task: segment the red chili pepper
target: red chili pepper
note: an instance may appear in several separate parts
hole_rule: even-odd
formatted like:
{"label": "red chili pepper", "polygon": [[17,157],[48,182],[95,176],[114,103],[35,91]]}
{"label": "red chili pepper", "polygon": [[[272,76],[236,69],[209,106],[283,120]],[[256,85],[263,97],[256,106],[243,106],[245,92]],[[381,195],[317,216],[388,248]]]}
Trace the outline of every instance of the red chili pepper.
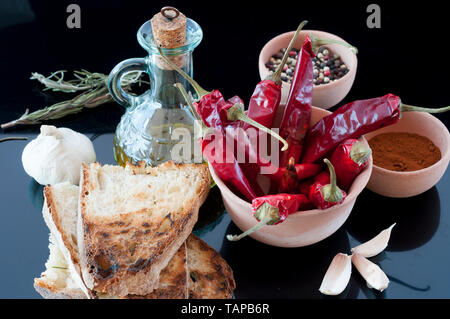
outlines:
{"label": "red chili pepper", "polygon": [[295,162],[293,157],[291,157],[285,170],[280,183],[279,190],[280,193],[298,193],[298,185],[299,183],[297,173],[295,169]]}
{"label": "red chili pepper", "polygon": [[[217,90],[209,92],[200,87],[200,85],[185,72],[165,56],[160,47],[158,47],[158,52],[167,64],[168,64],[190,83],[196,92],[199,98],[198,102],[194,103],[194,109],[200,116],[205,125],[209,127],[218,128],[225,130],[227,126],[231,125],[235,128],[243,126],[243,123],[239,123],[235,121],[241,121],[249,124],[271,135],[281,141],[284,145],[282,149],[283,150],[287,149],[288,145],[286,141],[279,136],[278,134],[250,118],[245,114],[244,105],[240,103],[242,100],[236,96],[232,97],[229,101],[225,101],[222,94]],[[233,102],[240,101],[237,103]]]}
{"label": "red chili pepper", "polygon": [[[208,116],[204,119],[201,119],[183,86],[179,82],[176,85],[188,104],[197,120],[202,126],[202,137],[200,141],[201,145],[202,153],[206,158],[217,174],[224,182],[228,186],[238,193],[243,195],[248,200],[252,200],[257,197],[262,195],[263,193],[259,186],[250,184],[243,172],[234,154],[234,145],[230,145],[226,140],[226,126],[222,121],[220,116]],[[220,93],[218,91],[213,94],[210,94],[209,97],[214,98],[216,105],[224,103]],[[219,114],[211,107],[212,112],[206,113],[209,115],[214,113]],[[209,134],[211,130],[207,127],[214,128],[214,134]],[[220,154],[215,153],[220,150]],[[208,148],[209,144],[213,147]],[[210,126],[206,125],[205,122]]]}
{"label": "red chili pepper", "polygon": [[303,140],[309,126],[311,114],[312,97],[313,87],[313,64],[312,59],[315,55],[312,50],[311,41],[309,37],[307,37],[299,53],[286,106],[280,127],[280,135],[287,140],[289,147],[287,152],[281,153],[280,166],[285,167],[292,156],[297,163],[301,155]]}
{"label": "red chili pepper", "polygon": [[[271,129],[274,118],[281,99],[281,74],[284,68],[296,38],[301,30],[308,21],[303,21],[298,27],[287,48],[280,64],[275,72],[262,81],[258,83],[250,100],[247,114],[250,118],[263,125]],[[248,129],[248,123],[243,128]]]}
{"label": "red chili pepper", "polygon": [[249,229],[240,235],[227,235],[227,239],[231,241],[237,241],[267,225],[275,225],[284,221],[289,215],[294,213],[309,205],[310,202],[306,196],[302,194],[277,194],[275,195],[269,195],[256,198],[252,201],[252,208],[253,216],[260,222],[253,227]]}
{"label": "red chili pepper", "polygon": [[[199,84],[190,77],[163,54],[162,50],[158,46],[158,50],[161,56],[171,67],[182,75],[193,87],[199,97],[199,101],[194,106],[182,85],[176,85],[180,90],[186,101],[191,108],[192,112],[199,122],[208,127],[218,130],[215,134],[211,135],[209,140],[202,139],[202,153],[208,160],[220,178],[229,186],[249,200],[254,198],[263,194],[256,180],[249,182],[235,156],[233,147],[226,142],[227,130],[231,128],[232,132],[242,124],[236,121],[244,121],[282,140],[280,136],[271,130],[248,118],[244,112],[243,105],[239,103],[232,104],[237,101],[241,101],[239,97],[233,97],[229,101],[225,101],[222,94],[217,90],[209,92],[200,87]],[[223,154],[216,154],[216,151],[218,146]],[[214,147],[209,149],[208,146],[213,143]],[[285,144],[284,149],[287,148],[287,143],[283,141]],[[217,136],[220,136],[220,140],[217,140]],[[246,140],[239,143],[246,143]]]}
{"label": "red chili pepper", "polygon": [[313,180],[315,181],[313,182],[317,182],[322,184],[325,185],[330,183],[330,175],[329,171],[322,171],[322,172],[316,175]]}
{"label": "red chili pepper", "polygon": [[[295,164],[295,169],[297,176],[297,178],[299,181],[307,179],[315,176],[321,171],[322,167],[321,165],[313,163],[309,163],[305,164]],[[268,175],[269,178],[274,181],[280,182],[282,178],[286,172],[286,168],[282,167],[284,168],[279,168],[274,174]]]}
{"label": "red chili pepper", "polygon": [[300,193],[308,197],[309,199],[309,195],[311,187],[314,182],[314,180],[312,179],[307,179],[299,184],[299,189]]}
{"label": "red chili pepper", "polygon": [[336,148],[331,156],[330,161],[334,167],[337,179],[337,184],[343,189],[347,191],[349,189],[357,175],[367,166],[369,157],[372,153],[370,147],[355,139],[347,139]]}
{"label": "red chili pepper", "polygon": [[305,40],[299,53],[285,109],[280,127],[280,135],[288,142],[289,146],[288,151],[281,154],[280,166],[284,167],[290,158],[294,157],[295,162],[298,162],[302,154],[303,144],[304,139],[310,125],[313,89],[313,59],[320,46],[331,43],[338,44],[348,47],[357,52],[356,48],[344,42],[335,40],[325,39],[319,39],[310,34]]}
{"label": "red chili pepper", "polygon": [[314,182],[311,187],[310,191],[309,200],[319,209],[326,209],[341,203],[343,202],[347,194],[337,186],[336,181],[336,175],[332,164],[328,159],[324,159],[324,161],[327,165],[329,169],[330,173],[330,183],[324,184],[319,181]]}
{"label": "red chili pepper", "polygon": [[388,94],[381,97],[365,100],[355,101],[342,106],[331,114],[323,118],[310,129],[305,140],[305,148],[301,163],[312,163],[322,158],[327,155],[337,147],[337,145],[347,139],[356,138],[385,126],[396,123],[400,118],[402,112],[415,111],[434,113],[440,113],[450,111],[450,106],[437,109],[424,108],[402,104],[399,97],[392,94]]}

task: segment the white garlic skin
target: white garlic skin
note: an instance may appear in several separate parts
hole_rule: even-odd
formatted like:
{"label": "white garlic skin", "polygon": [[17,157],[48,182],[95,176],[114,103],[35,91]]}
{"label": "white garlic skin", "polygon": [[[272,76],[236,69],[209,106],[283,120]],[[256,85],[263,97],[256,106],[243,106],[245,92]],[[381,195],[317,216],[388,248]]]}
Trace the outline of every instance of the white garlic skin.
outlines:
{"label": "white garlic skin", "polygon": [[91,163],[96,161],[96,154],[92,143],[89,138],[84,135],[67,128],[56,128],[55,126],[41,125],[41,133],[38,137],[27,144],[22,154],[22,162],[25,172],[36,180],[39,184],[43,185],[54,184],[67,181],[78,186],[80,179],[80,170],[82,162]]}

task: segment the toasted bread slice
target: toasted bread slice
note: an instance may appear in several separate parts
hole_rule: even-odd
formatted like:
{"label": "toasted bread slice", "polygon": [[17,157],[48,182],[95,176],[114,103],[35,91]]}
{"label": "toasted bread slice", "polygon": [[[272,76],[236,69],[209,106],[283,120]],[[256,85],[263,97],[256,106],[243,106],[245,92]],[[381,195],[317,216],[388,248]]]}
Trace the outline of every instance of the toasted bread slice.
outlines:
{"label": "toasted bread slice", "polygon": [[[217,252],[196,236],[190,235],[186,243],[186,250],[184,245],[177,253],[166,268],[161,272],[160,283],[160,287],[151,293],[145,296],[130,295],[124,298],[141,299],[151,299],[156,298],[160,299],[183,298],[197,299],[220,298],[227,299],[232,298],[232,294],[235,286],[232,270]],[[80,289],[74,287],[75,283],[70,277],[70,273],[66,268],[64,257],[55,245],[50,244],[50,253],[49,260],[46,264],[47,270],[42,274],[40,278],[35,279],[34,286],[37,291],[46,299],[77,299],[86,297]],[[189,272],[189,276],[187,282],[187,293],[183,293],[184,289],[178,289],[174,287],[183,286],[186,281],[182,277],[186,278],[186,268]],[[187,254],[187,264],[184,270],[180,265],[183,259],[183,249]],[[105,294],[102,294],[97,297],[108,299],[117,297]],[[56,265],[56,269],[51,267]]]}
{"label": "toasted bread slice", "polygon": [[[70,272],[65,258],[58,246],[54,242],[51,238],[49,246],[50,252],[48,260],[45,265],[46,269],[39,278],[34,278],[34,287],[39,294],[46,299],[87,299],[86,294],[82,291],[73,277],[73,273]],[[186,250],[186,244],[183,244],[171,260],[166,268],[162,270],[160,277],[159,287],[150,294],[144,297],[140,296],[127,296],[127,298],[136,299],[186,299],[188,296],[187,279]],[[95,297],[107,299],[112,299],[117,297],[104,294],[100,294]]]}
{"label": "toasted bread slice", "polygon": [[63,255],[72,279],[76,281],[79,287],[88,298],[90,296],[89,292],[84,283],[81,277],[81,273],[79,263],[79,256],[77,242],[77,212],[79,192],[79,187],[71,184],[67,182],[62,183],[44,187],[44,203],[42,212],[45,221],[49,229],[56,244]]}
{"label": "toasted bread slice", "polygon": [[189,276],[188,278],[189,298],[192,299],[228,299],[232,298],[233,291],[236,287],[232,270],[223,258],[212,248],[202,240],[191,234],[186,241],[187,247],[187,264]]}
{"label": "toasted bread slice", "polygon": [[77,235],[82,277],[88,289],[110,295],[122,297],[129,295],[149,295],[157,286],[161,270],[165,268],[172,257],[189,236],[197,219],[199,208],[206,198],[210,184],[208,168],[201,164],[176,164],[172,162],[166,162],[154,168],[146,167],[142,164],[138,166],[129,165],[125,168],[95,163],[89,165],[83,164],[81,174]]}
{"label": "toasted bread slice", "polygon": [[[86,292],[86,288],[81,280],[79,273],[79,259],[76,235],[77,225],[77,200],[79,196],[79,187],[67,182],[44,187],[44,202],[43,212],[44,218],[51,232],[52,242],[55,242],[59,249],[52,247],[56,245],[51,243],[49,261],[55,260],[63,266],[57,268],[56,274],[60,277],[65,277],[69,278],[77,283],[79,288],[82,289],[86,297],[91,297]],[[158,287],[147,298],[187,298],[187,285],[186,248],[183,244],[166,267],[162,270]],[[58,286],[58,281],[54,284],[51,283],[51,279],[56,277],[51,275],[49,280],[45,280],[46,276],[42,275],[39,285],[35,283],[35,288],[44,292],[46,287],[53,287],[55,291]],[[92,290],[91,295],[97,296],[96,292]],[[61,267],[67,268],[63,271]],[[63,258],[59,257],[62,253]]]}
{"label": "toasted bread slice", "polygon": [[46,269],[41,275],[41,278],[34,278],[34,287],[38,293],[42,295],[46,299],[84,299],[88,297],[86,295],[74,279],[68,267],[66,259],[61,251],[58,247],[52,234],[50,234],[49,248],[50,252],[48,260],[45,265]]}

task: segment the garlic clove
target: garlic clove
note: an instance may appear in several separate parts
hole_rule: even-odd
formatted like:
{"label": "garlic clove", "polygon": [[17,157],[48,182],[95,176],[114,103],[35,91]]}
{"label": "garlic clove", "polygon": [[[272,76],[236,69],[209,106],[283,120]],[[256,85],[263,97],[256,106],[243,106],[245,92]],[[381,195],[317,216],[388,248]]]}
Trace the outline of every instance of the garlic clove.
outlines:
{"label": "garlic clove", "polygon": [[370,240],[351,249],[352,253],[356,253],[367,258],[372,257],[380,253],[387,247],[390,237],[392,229],[396,224],[394,223],[393,225],[379,233],[379,234]]}
{"label": "garlic clove", "polygon": [[351,258],[352,262],[365,280],[369,288],[373,288],[377,290],[382,291],[388,287],[389,280],[385,273],[381,269],[380,267],[363,256],[357,253],[354,253]]}
{"label": "garlic clove", "polygon": [[319,290],[322,294],[329,295],[338,295],[344,291],[350,279],[351,273],[351,256],[342,253],[338,253],[333,259],[324,277]]}

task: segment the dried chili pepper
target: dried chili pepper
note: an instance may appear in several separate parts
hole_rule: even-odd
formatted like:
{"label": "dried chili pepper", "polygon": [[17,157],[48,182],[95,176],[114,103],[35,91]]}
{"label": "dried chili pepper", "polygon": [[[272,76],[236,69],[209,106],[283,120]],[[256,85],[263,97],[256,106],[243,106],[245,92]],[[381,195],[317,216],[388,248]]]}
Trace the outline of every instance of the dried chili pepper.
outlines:
{"label": "dried chili pepper", "polygon": [[372,153],[370,147],[355,139],[348,139],[338,145],[331,156],[330,161],[334,167],[337,179],[337,184],[347,192],[357,175],[367,166],[369,157]]}
{"label": "dried chili pepper", "polygon": [[324,159],[324,161],[327,165],[329,170],[330,182],[326,184],[321,181],[317,181],[312,184],[310,191],[309,200],[319,209],[326,209],[341,203],[343,202],[346,196],[346,192],[342,190],[337,186],[336,175],[332,164],[328,159]]}
{"label": "dried chili pepper", "polygon": [[314,182],[318,182],[324,185],[330,183],[330,174],[329,170],[324,170],[313,178]]}
{"label": "dried chili pepper", "polygon": [[280,165],[284,167],[292,156],[297,163],[302,155],[303,141],[309,127],[311,116],[312,99],[313,89],[313,59],[320,46],[328,44],[337,44],[352,48],[356,54],[357,49],[347,43],[340,41],[328,39],[320,39],[310,34],[305,40],[299,53],[285,109],[280,127],[280,136],[288,141],[289,147],[287,152],[282,153],[280,161]]}
{"label": "dried chili pepper", "polygon": [[399,121],[402,112],[415,111],[433,113],[440,113],[450,111],[450,106],[436,109],[424,108],[403,104],[398,96],[390,94],[380,97],[371,99],[355,101],[344,105],[339,108],[331,114],[323,118],[314,125],[309,131],[305,140],[304,152],[301,163],[312,163],[324,157],[336,148],[337,145],[347,139],[354,138],[358,138],[363,135],[370,132],[389,125],[394,124]]}
{"label": "dried chili pepper", "polygon": [[283,145],[282,150],[287,149],[288,145],[286,141],[279,135],[275,132],[269,129],[248,117],[245,113],[243,104],[239,103],[233,103],[237,100],[242,101],[239,97],[236,96],[230,99],[231,102],[225,101],[222,94],[217,90],[209,92],[200,87],[200,85],[180,68],[165,56],[160,47],[158,47],[158,51],[164,61],[168,64],[191,84],[199,98],[198,102],[194,103],[195,109],[205,124],[210,127],[220,128],[224,130],[226,126],[232,124],[236,121],[241,121],[249,124],[264,132],[271,135],[280,141]]}
{"label": "dried chili pepper", "polygon": [[[308,163],[304,164],[295,164],[295,170],[299,181],[307,179],[315,176],[321,171],[322,167],[321,165],[313,163]],[[284,175],[286,171],[286,168],[280,168],[273,174],[268,175],[269,178],[275,181],[281,181],[281,180]]]}
{"label": "dried chili pepper", "polygon": [[[288,151],[281,154],[280,165],[284,166],[287,161],[294,157],[294,162],[298,162],[302,154],[303,144],[304,139],[310,124],[312,108],[313,81],[314,77],[313,72],[313,59],[320,46],[331,43],[344,45],[353,48],[354,47],[340,41],[323,39],[319,39],[310,35],[305,39],[298,57],[291,86],[282,120],[280,127],[280,135],[287,140],[289,147]],[[282,180],[280,185],[285,185],[290,182]]]}
{"label": "dried chili pepper", "polygon": [[[275,72],[262,81],[258,83],[249,102],[247,115],[257,122],[271,129],[276,112],[281,100],[281,75],[284,66],[287,61],[295,40],[303,27],[306,25],[307,21],[303,21],[298,27],[287,48],[280,64]],[[247,123],[244,128],[245,129],[249,128],[248,127]]]}
{"label": "dried chili pepper", "polygon": [[288,98],[280,127],[280,135],[287,140],[289,147],[288,151],[281,154],[280,162],[280,166],[284,167],[292,156],[297,163],[301,155],[302,142],[310,123],[312,99],[313,85],[313,67],[312,58],[315,56],[312,50],[310,37],[307,37],[299,53]]}
{"label": "dried chili pepper", "polygon": [[280,193],[297,193],[299,184],[297,173],[295,167],[295,162],[293,157],[291,157],[285,170],[280,183],[279,189]]}
{"label": "dried chili pepper", "polygon": [[300,193],[308,197],[309,199],[309,195],[311,187],[314,182],[314,180],[312,179],[307,179],[299,184],[299,189]]}
{"label": "dried chili pepper", "polygon": [[[231,188],[244,196],[248,200],[252,200],[262,194],[262,192],[258,185],[251,185],[247,179],[234,155],[234,148],[229,145],[226,141],[226,137],[222,129],[220,129],[225,127],[219,117],[215,118],[214,121],[209,122],[210,126],[205,125],[205,121],[201,119],[183,86],[180,83],[174,84],[181,92],[196,119],[198,123],[202,125],[201,144],[202,153],[207,159],[210,164],[221,179]],[[214,134],[210,134],[208,127],[212,128],[213,124],[215,129]],[[206,151],[209,145],[213,145],[216,146],[209,151]],[[222,150],[221,154],[216,154],[217,148]],[[211,95],[211,97],[218,96],[216,95]]]}
{"label": "dried chili pepper", "polygon": [[275,225],[282,222],[291,214],[303,209],[303,207],[308,206],[310,202],[306,196],[302,194],[277,194],[275,195],[269,195],[256,198],[252,201],[252,208],[253,216],[258,220],[258,224],[239,235],[227,235],[227,239],[231,241],[237,241],[267,225]]}

